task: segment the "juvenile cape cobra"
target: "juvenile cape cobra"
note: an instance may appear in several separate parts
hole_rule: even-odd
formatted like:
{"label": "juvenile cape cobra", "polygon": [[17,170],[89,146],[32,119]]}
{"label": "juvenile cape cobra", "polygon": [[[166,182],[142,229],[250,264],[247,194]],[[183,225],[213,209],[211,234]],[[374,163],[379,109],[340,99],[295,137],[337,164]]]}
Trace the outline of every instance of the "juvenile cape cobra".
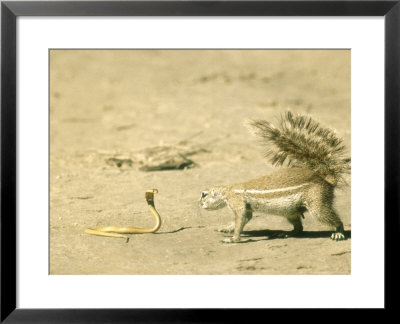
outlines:
{"label": "juvenile cape cobra", "polygon": [[147,202],[149,208],[156,221],[155,227],[149,228],[141,228],[130,226],[124,226],[120,227],[116,226],[110,226],[93,229],[86,229],[84,233],[95,235],[111,237],[126,238],[128,242],[129,238],[125,235],[121,234],[131,234],[154,233],[159,229],[161,225],[161,219],[159,214],[155,208],[154,201],[154,194],[159,192],[157,189],[152,189],[145,192],[145,198]]}

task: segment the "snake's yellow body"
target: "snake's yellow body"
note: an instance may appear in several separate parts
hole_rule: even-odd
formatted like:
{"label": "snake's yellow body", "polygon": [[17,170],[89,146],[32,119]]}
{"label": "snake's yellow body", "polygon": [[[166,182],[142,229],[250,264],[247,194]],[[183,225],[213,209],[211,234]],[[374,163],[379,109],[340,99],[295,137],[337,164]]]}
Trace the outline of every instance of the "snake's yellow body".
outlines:
{"label": "snake's yellow body", "polygon": [[130,226],[124,226],[120,227],[116,226],[110,226],[93,229],[86,229],[85,233],[93,235],[124,238],[129,239],[126,235],[121,234],[134,234],[153,233],[157,231],[161,226],[161,218],[159,214],[155,208],[154,201],[154,194],[159,192],[156,188],[151,190],[147,190],[145,194],[145,198],[147,202],[149,208],[156,221],[155,227],[149,228],[141,228]]}

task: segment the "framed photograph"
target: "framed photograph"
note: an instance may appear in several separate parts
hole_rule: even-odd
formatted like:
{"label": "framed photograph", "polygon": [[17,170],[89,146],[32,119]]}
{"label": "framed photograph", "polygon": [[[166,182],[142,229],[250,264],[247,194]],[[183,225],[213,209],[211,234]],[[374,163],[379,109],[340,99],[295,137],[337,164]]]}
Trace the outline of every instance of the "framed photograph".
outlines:
{"label": "framed photograph", "polygon": [[389,296],[399,282],[390,257],[399,233],[398,205],[400,8],[399,1],[89,1],[3,1],[1,5],[1,189],[1,322],[41,322],[224,322],[234,320],[239,311],[257,317],[270,309],[360,308],[391,309],[394,303]]}

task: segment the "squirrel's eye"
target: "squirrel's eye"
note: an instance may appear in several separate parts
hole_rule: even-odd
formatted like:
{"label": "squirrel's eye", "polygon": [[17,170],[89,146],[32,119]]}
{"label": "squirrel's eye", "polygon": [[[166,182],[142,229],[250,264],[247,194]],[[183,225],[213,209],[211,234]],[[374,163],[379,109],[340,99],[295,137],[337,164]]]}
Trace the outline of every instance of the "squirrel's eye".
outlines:
{"label": "squirrel's eye", "polygon": [[208,194],[208,192],[204,192],[206,191],[202,192],[201,197],[201,198],[205,198]]}

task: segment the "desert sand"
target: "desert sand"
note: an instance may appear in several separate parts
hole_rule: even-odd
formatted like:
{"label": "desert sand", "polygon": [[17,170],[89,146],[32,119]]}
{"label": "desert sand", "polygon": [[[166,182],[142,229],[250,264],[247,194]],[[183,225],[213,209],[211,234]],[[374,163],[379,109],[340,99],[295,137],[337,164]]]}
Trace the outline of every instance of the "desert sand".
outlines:
{"label": "desert sand", "polygon": [[[350,51],[346,50],[51,50],[50,55],[50,261],[50,274],[351,274],[351,216],[350,177],[346,178],[348,185],[336,189],[335,207],[345,226],[347,240],[336,242],[329,239],[333,229],[319,223],[307,213],[303,222],[304,232],[296,237],[281,238],[293,228],[284,218],[256,213],[243,232],[244,243],[226,244],[220,242],[229,234],[217,232],[217,228],[232,221],[233,216],[228,208],[215,211],[199,210],[198,205],[201,191],[211,186],[238,183],[264,175],[275,170],[263,156],[263,149],[243,124],[247,119],[258,118],[274,121],[284,110],[309,114],[325,126],[332,127],[342,137],[350,155],[351,124],[350,89]],[[155,196],[155,205],[162,218],[162,227],[155,234],[131,234],[129,240],[84,234],[85,229],[111,225],[149,227],[155,224],[144,198],[145,190],[153,188],[160,190]],[[188,163],[174,170],[143,170],[143,150],[154,147],[171,148]]]}

